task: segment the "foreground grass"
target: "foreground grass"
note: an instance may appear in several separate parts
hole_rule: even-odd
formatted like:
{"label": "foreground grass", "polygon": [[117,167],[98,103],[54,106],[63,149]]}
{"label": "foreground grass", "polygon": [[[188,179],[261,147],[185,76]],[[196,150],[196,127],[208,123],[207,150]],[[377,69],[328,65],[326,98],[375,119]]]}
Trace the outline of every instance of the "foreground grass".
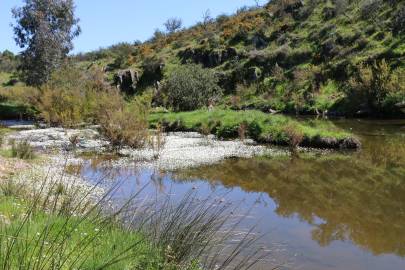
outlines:
{"label": "foreground grass", "polygon": [[[141,234],[129,231],[114,225],[105,226],[101,228],[87,219],[49,214],[42,211],[33,212],[29,220],[25,220],[24,215],[29,210],[25,202],[8,196],[0,198],[0,211],[4,223],[10,223],[6,226],[3,224],[1,239],[1,253],[0,257],[1,269],[44,269],[158,269],[162,261],[157,251],[152,248]],[[11,244],[15,247],[10,249]],[[127,259],[123,258],[124,253]]]}
{"label": "foreground grass", "polygon": [[251,110],[245,111],[221,110],[208,111],[206,110],[198,110],[191,112],[169,113],[155,113],[150,116],[149,120],[151,127],[157,127],[160,123],[166,130],[173,131],[194,131],[201,132],[205,134],[214,134],[221,138],[229,139],[247,136],[258,142],[269,143],[280,145],[290,145],[294,139],[300,138],[300,144],[304,146],[308,146],[330,148],[358,148],[361,144],[349,133],[324,126],[305,124],[286,116],[280,115],[271,115],[258,111]]}
{"label": "foreground grass", "polygon": [[[138,193],[123,201],[115,202],[113,196],[120,187],[119,183],[106,191],[97,186],[88,186],[80,180],[76,174],[67,174],[67,167],[54,164],[49,167],[41,167],[37,170],[23,170],[19,173],[13,173],[13,166],[8,166],[0,178],[0,270],[19,269],[52,269],[56,270],[85,269],[178,270],[212,270],[217,269],[246,270],[257,264],[270,254],[260,246],[252,246],[260,238],[247,231],[244,234],[238,226],[242,221],[243,217],[233,215],[236,209],[230,204],[218,204],[217,197],[200,198],[194,191],[190,191],[178,202],[174,202],[169,195],[159,200],[147,200],[139,197]],[[211,254],[222,254],[219,258]],[[230,243],[238,239],[235,245]]]}

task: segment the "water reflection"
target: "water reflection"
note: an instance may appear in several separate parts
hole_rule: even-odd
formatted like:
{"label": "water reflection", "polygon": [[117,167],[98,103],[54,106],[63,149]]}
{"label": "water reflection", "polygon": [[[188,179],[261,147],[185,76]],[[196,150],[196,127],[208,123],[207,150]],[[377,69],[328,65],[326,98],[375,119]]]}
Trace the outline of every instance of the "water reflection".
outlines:
{"label": "water reflection", "polygon": [[[376,255],[383,254],[395,254],[401,257],[405,256],[405,148],[404,121],[384,122],[367,122],[339,121],[334,123],[327,122],[328,125],[335,125],[340,128],[351,129],[362,139],[363,148],[360,152],[352,153],[314,154],[303,153],[298,159],[294,157],[265,159],[229,160],[218,165],[189,170],[177,174],[178,179],[198,178],[221,184],[229,188],[239,187],[248,192],[263,192],[268,194],[276,204],[276,213],[283,217],[291,217],[295,215],[312,226],[312,239],[322,246],[328,246],[335,240],[352,242]],[[326,124],[320,122],[312,124]]]}

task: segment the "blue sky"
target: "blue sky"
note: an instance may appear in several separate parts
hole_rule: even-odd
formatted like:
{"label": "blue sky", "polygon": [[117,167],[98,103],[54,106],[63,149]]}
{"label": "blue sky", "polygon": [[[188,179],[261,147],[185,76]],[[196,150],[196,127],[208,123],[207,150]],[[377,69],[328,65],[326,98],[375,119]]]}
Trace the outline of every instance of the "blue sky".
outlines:
{"label": "blue sky", "polygon": [[[152,36],[153,32],[157,28],[163,29],[163,24],[169,17],[177,17],[182,19],[185,26],[190,26],[200,20],[205,10],[209,9],[213,17],[223,13],[229,14],[246,5],[250,6],[255,4],[255,0],[154,0],[76,0],[76,14],[81,20],[80,24],[82,29],[82,34],[74,40],[75,47],[74,52],[84,52],[111,45],[122,41],[131,42],[138,40],[145,40]],[[17,53],[19,49],[14,42],[12,29],[9,24],[13,22],[11,14],[12,7],[18,6],[22,6],[22,0],[0,0],[0,51],[7,49]],[[260,0],[263,5],[267,0]]]}

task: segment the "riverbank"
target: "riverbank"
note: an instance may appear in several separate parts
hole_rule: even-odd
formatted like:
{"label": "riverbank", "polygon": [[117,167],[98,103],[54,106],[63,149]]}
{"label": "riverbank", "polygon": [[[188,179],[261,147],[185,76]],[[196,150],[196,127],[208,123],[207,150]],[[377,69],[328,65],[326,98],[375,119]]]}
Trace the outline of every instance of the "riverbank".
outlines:
{"label": "riverbank", "polygon": [[[250,158],[256,156],[286,155],[288,151],[285,149],[279,149],[256,144],[251,140],[246,139],[245,141],[237,140],[229,141],[219,140],[212,135],[204,136],[195,132],[173,132],[162,135],[160,148],[152,145],[148,145],[140,149],[136,149],[125,147],[116,150],[115,153],[111,153],[111,146],[107,140],[106,142],[96,129],[76,129],[48,128],[46,129],[40,129],[24,130],[13,132],[4,138],[8,141],[16,141],[21,142],[26,141],[36,150],[46,153],[56,153],[70,152],[74,150],[76,154],[93,156],[109,154],[116,157],[109,161],[111,166],[116,166],[141,167],[167,171],[214,164],[223,160],[231,158]],[[75,145],[72,145],[71,138],[75,137],[77,141]]]}
{"label": "riverbank", "polygon": [[361,147],[361,142],[350,133],[322,126],[313,126],[301,123],[292,118],[286,116],[266,114],[259,111],[242,111],[222,110],[218,109],[213,111],[203,110],[199,110],[190,112],[172,113],[155,113],[150,116],[149,120],[151,127],[156,127],[161,124],[166,131],[193,131],[208,134],[214,134],[218,137],[224,139],[233,139],[243,137],[249,137],[259,143],[287,146],[295,142],[299,145],[305,147],[336,149],[357,149]]}

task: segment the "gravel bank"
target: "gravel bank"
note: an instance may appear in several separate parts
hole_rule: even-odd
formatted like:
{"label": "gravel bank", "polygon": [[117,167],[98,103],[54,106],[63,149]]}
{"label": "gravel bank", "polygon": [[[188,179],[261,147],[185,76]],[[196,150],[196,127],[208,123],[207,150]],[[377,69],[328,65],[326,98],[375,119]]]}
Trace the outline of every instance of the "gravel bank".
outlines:
{"label": "gravel bank", "polygon": [[[135,149],[125,148],[118,151],[120,158],[114,161],[112,165],[119,166],[127,166],[132,165],[150,167],[162,170],[174,170],[205,165],[213,164],[229,158],[248,158],[256,156],[275,155],[286,154],[281,148],[258,145],[251,140],[247,140],[243,142],[239,140],[225,141],[219,140],[212,136],[205,137],[195,132],[177,132],[165,134],[165,143],[161,148],[159,152],[151,147],[146,147],[143,149]],[[77,130],[73,129],[51,128],[46,129],[38,129],[18,131],[8,136],[8,140],[27,141],[38,150],[58,150],[62,153],[73,148],[70,139],[74,136],[78,138],[77,149],[78,152],[84,152],[109,153],[108,149],[109,143],[103,139],[97,131],[92,129],[85,129]]]}

